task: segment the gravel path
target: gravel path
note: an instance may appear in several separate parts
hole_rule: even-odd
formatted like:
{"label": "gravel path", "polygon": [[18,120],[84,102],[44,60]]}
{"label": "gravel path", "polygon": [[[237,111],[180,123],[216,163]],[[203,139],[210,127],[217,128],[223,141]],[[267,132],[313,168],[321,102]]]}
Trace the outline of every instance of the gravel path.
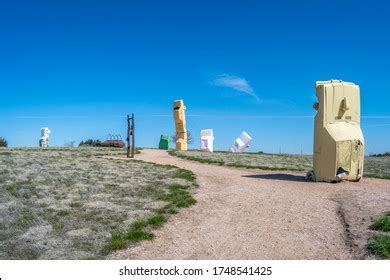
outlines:
{"label": "gravel path", "polygon": [[144,149],[137,159],[160,164],[169,164],[194,171],[200,186],[196,191],[197,204],[189,208],[181,210],[179,214],[172,216],[164,227],[155,231],[156,238],[125,250],[115,252],[109,258],[118,259],[359,259],[370,258],[365,249],[369,232],[368,228],[373,217],[390,210],[390,180],[365,179],[358,183],[343,182],[338,184],[320,183],[308,183],[304,181],[304,174],[285,172],[277,172],[229,168],[192,162],[169,156],[165,151]]}

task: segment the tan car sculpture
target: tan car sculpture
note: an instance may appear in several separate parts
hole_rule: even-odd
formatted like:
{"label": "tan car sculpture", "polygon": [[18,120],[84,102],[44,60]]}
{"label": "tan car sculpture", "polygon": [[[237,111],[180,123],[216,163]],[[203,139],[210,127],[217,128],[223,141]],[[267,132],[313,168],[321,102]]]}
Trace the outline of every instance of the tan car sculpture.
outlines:
{"label": "tan car sculpture", "polygon": [[176,129],[176,150],[181,151],[185,151],[188,149],[187,138],[186,119],[185,112],[186,108],[184,104],[183,100],[175,100],[173,105],[174,109],[174,117]]}
{"label": "tan car sculpture", "polygon": [[354,181],[358,181],[363,177],[364,155],[364,139],[362,131],[360,127],[360,91],[359,86],[354,84],[337,80],[321,81],[316,83],[316,95],[319,101],[312,106],[318,111],[315,117],[314,140],[313,170],[307,173],[306,179],[309,181],[315,181],[338,182],[343,180]]}

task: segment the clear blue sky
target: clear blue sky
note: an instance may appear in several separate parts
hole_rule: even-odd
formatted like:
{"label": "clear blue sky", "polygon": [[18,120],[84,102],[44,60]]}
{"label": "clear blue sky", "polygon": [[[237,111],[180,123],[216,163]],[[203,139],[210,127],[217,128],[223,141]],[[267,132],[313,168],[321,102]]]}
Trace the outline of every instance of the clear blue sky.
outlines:
{"label": "clear blue sky", "polygon": [[49,126],[52,131],[51,145],[60,146],[69,141],[80,141],[86,138],[99,138],[104,140],[109,132],[126,136],[126,113],[136,113],[137,143],[141,146],[157,146],[160,134],[173,134],[172,103],[174,99],[184,99],[188,109],[188,128],[195,136],[194,148],[198,147],[199,129],[214,128],[217,148],[226,150],[243,129],[255,138],[251,150],[274,152],[311,153],[312,148],[314,111],[311,106],[315,101],[314,84],[316,80],[337,79],[354,82],[360,85],[362,102],[362,125],[367,144],[367,153],[390,151],[390,100],[389,89],[390,67],[390,4],[386,1],[284,1],[136,1],[100,1],[96,0],[38,1],[5,0],[0,3],[0,136],[6,137],[11,146],[37,146],[41,126]]}

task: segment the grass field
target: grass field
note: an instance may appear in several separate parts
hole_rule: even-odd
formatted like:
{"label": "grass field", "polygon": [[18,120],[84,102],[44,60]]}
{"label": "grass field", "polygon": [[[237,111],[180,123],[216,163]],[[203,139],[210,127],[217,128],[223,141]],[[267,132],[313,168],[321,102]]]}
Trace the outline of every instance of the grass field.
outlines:
{"label": "grass field", "polygon": [[107,155],[124,155],[126,150],[96,148],[80,148],[76,149],[0,149],[0,259],[101,259],[113,250],[123,248],[143,239],[153,239],[153,228],[160,226],[181,207],[187,207],[196,202],[191,194],[195,186],[195,177],[191,172],[170,166],[163,166],[137,161],[113,160],[100,157]]}
{"label": "grass field", "polygon": [[[196,151],[170,151],[169,153],[174,156],[189,160],[192,160],[204,163],[235,167],[269,170],[276,170],[299,171],[306,172],[312,169],[312,156],[306,155],[273,154],[251,153],[236,154],[224,152],[217,152],[211,153]],[[365,165],[364,176],[377,178],[390,179],[390,157],[365,157]]]}

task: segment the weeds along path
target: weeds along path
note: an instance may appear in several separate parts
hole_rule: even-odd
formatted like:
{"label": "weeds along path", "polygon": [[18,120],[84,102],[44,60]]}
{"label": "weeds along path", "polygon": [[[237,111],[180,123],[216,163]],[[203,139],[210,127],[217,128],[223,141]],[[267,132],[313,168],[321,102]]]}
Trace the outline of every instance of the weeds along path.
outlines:
{"label": "weeds along path", "polygon": [[[359,183],[346,183],[334,184],[305,182],[302,174],[256,170],[246,170],[209,165],[185,160],[170,156],[165,151],[144,149],[136,158],[143,161],[173,165],[193,171],[197,176],[199,187],[196,192],[197,204],[170,217],[169,222],[155,232],[156,236],[154,240],[143,242],[131,248],[113,253],[110,257],[114,259],[352,259],[365,257],[364,244],[365,237],[363,228],[368,224],[371,216],[385,209],[390,210],[390,190],[389,181],[372,179],[366,179]],[[374,207],[377,203],[373,198],[377,196],[381,196],[380,210]],[[363,211],[366,204],[371,204],[370,212]],[[368,202],[364,192],[372,193]],[[357,200],[350,201],[352,192]],[[374,190],[374,194],[369,190]]]}

